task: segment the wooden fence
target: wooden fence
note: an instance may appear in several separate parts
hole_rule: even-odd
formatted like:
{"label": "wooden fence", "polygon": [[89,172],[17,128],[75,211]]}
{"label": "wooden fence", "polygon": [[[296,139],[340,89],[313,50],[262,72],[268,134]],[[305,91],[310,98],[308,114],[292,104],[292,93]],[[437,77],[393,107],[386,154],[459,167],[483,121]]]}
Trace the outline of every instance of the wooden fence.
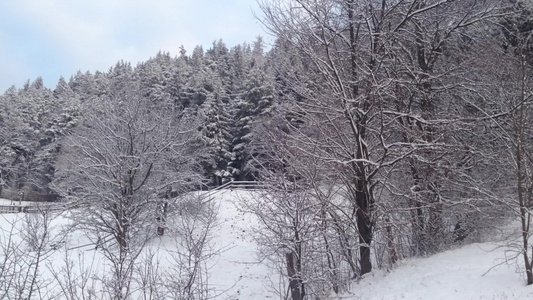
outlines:
{"label": "wooden fence", "polygon": [[[37,203],[33,202],[29,203],[25,201],[17,201],[23,198],[14,198],[18,200],[13,200],[11,205],[0,205],[0,213],[17,213],[21,212],[30,213],[37,213],[43,211],[55,211],[66,210],[65,204],[57,202],[45,202]],[[254,181],[230,181],[220,186],[210,189],[207,196],[209,197],[218,191],[223,190],[234,190],[238,189],[251,190],[257,190],[264,189],[265,185],[260,182]],[[53,195],[50,195],[53,200],[57,201],[57,197]]]}
{"label": "wooden fence", "polygon": [[58,203],[53,203],[47,204],[49,203],[31,204],[26,204],[22,205],[17,202],[17,204],[9,205],[0,205],[0,213],[17,213],[21,212],[28,213],[36,213],[46,211],[59,211],[64,209],[64,206]]}
{"label": "wooden fence", "polygon": [[256,190],[264,189],[266,187],[263,183],[256,181],[230,181],[220,186],[210,189],[209,192],[213,192],[226,189],[233,190],[237,189]]}
{"label": "wooden fence", "polygon": [[213,200],[213,195],[220,191],[225,190],[261,190],[266,188],[266,184],[256,181],[231,181],[216,187],[208,190],[203,196],[202,202],[206,203]]}
{"label": "wooden fence", "polygon": [[0,192],[0,198],[9,199],[14,201],[18,201],[20,200],[24,201],[39,202],[55,202],[60,201],[60,196],[55,194],[42,194],[32,191],[24,190],[20,190],[2,189]]}

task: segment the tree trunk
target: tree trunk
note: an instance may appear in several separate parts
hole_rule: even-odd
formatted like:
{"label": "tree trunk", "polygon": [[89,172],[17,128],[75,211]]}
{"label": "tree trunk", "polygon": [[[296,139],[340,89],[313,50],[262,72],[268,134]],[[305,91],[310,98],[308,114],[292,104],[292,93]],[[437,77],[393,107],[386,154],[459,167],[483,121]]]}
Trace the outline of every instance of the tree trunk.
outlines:
{"label": "tree trunk", "polygon": [[518,189],[518,194],[520,210],[521,225],[522,229],[523,253],[524,264],[526,272],[527,282],[528,285],[533,284],[533,266],[528,253],[529,243],[529,228],[531,216],[528,208],[526,204],[524,189],[523,185],[525,174],[523,174],[522,166],[522,154],[520,144],[519,145],[516,152],[517,153]]}
{"label": "tree trunk", "polygon": [[127,251],[128,245],[128,238],[127,240],[128,231],[129,227],[126,221],[124,220],[125,219],[121,220],[119,227],[119,240],[120,250],[123,254],[124,253]]}
{"label": "tree trunk", "polygon": [[115,218],[115,227],[114,229],[115,233],[115,237],[117,241],[121,253],[125,253],[127,249],[128,245],[128,241],[127,237],[128,233],[128,226],[122,203],[116,204],[113,204],[113,208],[112,212]]}
{"label": "tree trunk", "polygon": [[163,236],[165,232],[166,224],[166,217],[168,209],[168,202],[165,201],[162,205],[161,211],[159,216],[156,219],[158,224],[157,231],[157,235],[159,236]]}
{"label": "tree trunk", "polygon": [[286,259],[287,271],[289,279],[289,288],[291,295],[292,300],[303,300],[305,296],[305,291],[303,282],[301,276],[297,271],[299,268],[295,264],[294,257],[293,253],[286,253],[285,257]]}
{"label": "tree trunk", "polygon": [[525,80],[527,72],[525,59],[522,57],[520,72],[521,84],[519,102],[520,103],[514,116],[515,127],[514,132],[516,137],[515,154],[517,177],[518,197],[520,213],[522,232],[524,266],[526,270],[527,284],[533,284],[533,267],[531,259],[528,254],[531,219],[531,198],[527,195],[529,190],[532,188],[527,177],[530,173],[528,169],[528,161],[526,144],[527,146],[529,141],[526,135],[526,129],[529,125],[526,113],[527,108],[526,103],[527,98],[526,93],[526,82]]}
{"label": "tree trunk", "polygon": [[[370,208],[371,201],[369,195],[362,190],[358,190],[356,193],[356,201],[358,206],[356,215],[357,219],[357,224],[359,236],[359,243],[361,275],[363,275],[372,271],[371,257],[370,252],[370,247],[372,239],[372,225],[370,215]],[[362,189],[362,185],[360,188]]]}
{"label": "tree trunk", "polygon": [[387,246],[388,250],[389,264],[391,265],[395,264],[398,260],[398,257],[395,245],[394,244],[394,238],[392,230],[390,218],[387,215],[384,221],[385,221],[386,224],[385,229],[387,237]]}

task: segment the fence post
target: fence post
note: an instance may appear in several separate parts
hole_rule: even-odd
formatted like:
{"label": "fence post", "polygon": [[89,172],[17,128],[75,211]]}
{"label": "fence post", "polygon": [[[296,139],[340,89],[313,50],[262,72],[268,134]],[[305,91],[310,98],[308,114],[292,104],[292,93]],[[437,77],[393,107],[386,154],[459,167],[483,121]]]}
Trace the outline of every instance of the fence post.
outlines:
{"label": "fence post", "polygon": [[23,212],[22,206],[22,202],[24,199],[24,191],[21,191],[21,196],[19,200],[19,212]]}

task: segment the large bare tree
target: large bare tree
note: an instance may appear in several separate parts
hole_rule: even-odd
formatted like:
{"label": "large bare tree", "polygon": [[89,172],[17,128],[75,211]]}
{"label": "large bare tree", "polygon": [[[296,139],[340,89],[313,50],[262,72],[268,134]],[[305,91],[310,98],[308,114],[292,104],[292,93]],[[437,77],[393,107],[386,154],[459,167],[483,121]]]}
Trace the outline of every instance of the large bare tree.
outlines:
{"label": "large bare tree", "polygon": [[158,221],[163,222],[167,211],[172,207],[170,193],[182,193],[199,186],[201,180],[197,171],[198,121],[194,115],[175,110],[171,103],[153,100],[143,97],[137,82],[127,74],[111,80],[108,92],[85,104],[83,120],[80,125],[64,144],[64,155],[58,165],[58,178],[55,183],[55,187],[73,207],[72,215],[79,228],[86,230],[96,246],[102,248],[114,271],[111,290],[112,298],[123,299],[130,293],[129,286],[134,262]]}
{"label": "large bare tree", "polygon": [[531,225],[533,218],[531,211],[533,204],[533,146],[531,142],[533,135],[530,121],[533,116],[533,91],[532,87],[533,79],[533,2],[528,0],[512,2],[498,23],[499,27],[487,42],[485,56],[489,58],[499,57],[486,66],[486,78],[492,85],[486,90],[487,98],[491,100],[489,108],[497,109],[501,112],[491,119],[494,125],[492,133],[498,140],[501,145],[500,155],[497,160],[498,173],[508,175],[505,179],[500,181],[501,198],[510,203],[520,221],[520,240],[514,245],[517,250],[517,257],[522,256],[526,275],[527,284],[533,284],[533,254],[531,250]]}
{"label": "large bare tree", "polygon": [[[360,275],[372,270],[370,251],[378,218],[386,223],[391,256],[395,257],[390,223],[393,211],[401,204],[404,210],[414,212],[408,217],[402,215],[398,218],[411,220],[409,227],[413,233],[408,242],[416,244],[414,254],[424,254],[437,251],[449,232],[449,222],[454,221],[453,213],[445,214],[444,210],[481,199],[467,196],[462,203],[458,190],[472,194],[482,188],[469,173],[476,162],[472,139],[475,133],[472,115],[465,116],[466,108],[477,95],[472,90],[475,81],[468,74],[470,45],[475,44],[479,27],[499,13],[492,1],[401,1],[305,0],[283,1],[262,1],[265,25],[276,35],[278,48],[285,48],[294,59],[281,61],[278,77],[292,99],[292,106],[286,110],[289,143],[300,155],[320,160],[329,166],[330,181],[344,187],[346,203],[352,204],[344,213],[352,218],[358,241]],[[388,198],[388,204],[377,199]]]}

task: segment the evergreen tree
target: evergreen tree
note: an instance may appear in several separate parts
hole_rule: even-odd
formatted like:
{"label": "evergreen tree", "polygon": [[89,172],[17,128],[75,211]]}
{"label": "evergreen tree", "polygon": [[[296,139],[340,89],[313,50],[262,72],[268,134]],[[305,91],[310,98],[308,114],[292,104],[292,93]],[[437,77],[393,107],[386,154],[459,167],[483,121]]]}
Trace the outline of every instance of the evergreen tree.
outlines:
{"label": "evergreen tree", "polygon": [[250,59],[251,66],[244,80],[241,92],[238,98],[234,100],[234,117],[232,146],[233,158],[231,165],[234,177],[238,180],[252,180],[256,177],[251,173],[250,164],[252,159],[255,154],[250,152],[250,144],[253,139],[252,129],[253,125],[264,117],[268,117],[274,102],[275,93],[273,76],[268,72],[270,71],[265,64],[266,61],[262,55],[261,40],[259,39],[254,48],[253,54]]}
{"label": "evergreen tree", "polygon": [[60,150],[60,143],[67,129],[72,127],[76,124],[77,110],[74,99],[76,98],[73,92],[63,78],[60,79],[58,86],[54,92],[44,87],[42,78],[38,78],[34,81],[25,85],[24,89],[18,90],[11,88],[1,97],[2,109],[0,115],[3,127],[9,129],[2,132],[2,141],[0,147],[2,154],[1,171],[2,185],[14,192],[36,192],[41,194],[50,193],[48,185],[53,179],[55,170],[54,165]]}
{"label": "evergreen tree", "polygon": [[227,102],[224,102],[224,98],[219,94],[211,93],[202,107],[202,111],[204,115],[205,121],[203,129],[203,136],[208,146],[209,153],[204,163],[204,170],[207,176],[211,179],[211,183],[215,185],[219,185],[230,179],[232,173],[229,169],[229,164],[233,158],[230,149],[230,121],[227,109]]}
{"label": "evergreen tree", "polygon": [[79,70],[74,76],[70,77],[69,84],[70,88],[79,96],[81,100],[84,100],[90,96],[92,92],[94,82],[93,81],[93,75],[89,72],[83,73]]}

